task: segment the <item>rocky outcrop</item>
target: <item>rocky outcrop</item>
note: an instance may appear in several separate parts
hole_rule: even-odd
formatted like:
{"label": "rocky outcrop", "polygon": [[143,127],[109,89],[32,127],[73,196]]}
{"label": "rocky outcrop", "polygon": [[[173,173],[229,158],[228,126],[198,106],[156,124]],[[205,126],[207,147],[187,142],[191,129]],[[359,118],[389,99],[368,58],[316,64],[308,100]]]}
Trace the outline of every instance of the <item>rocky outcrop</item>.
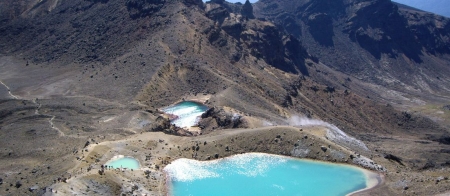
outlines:
{"label": "rocky outcrop", "polygon": [[225,1],[226,0],[211,0],[212,3],[223,4]]}
{"label": "rocky outcrop", "polygon": [[294,37],[282,34],[278,28],[271,23],[257,20],[246,20],[248,18],[229,12],[229,10],[216,4],[215,6],[211,5],[209,10],[207,12],[207,16],[221,24],[220,29],[211,29],[207,32],[210,34],[210,40],[213,44],[215,42],[221,45],[227,43],[220,34],[220,30],[222,30],[235,39],[238,43],[238,47],[234,48],[237,50],[230,58],[232,62],[237,62],[247,53],[259,59],[263,59],[266,63],[286,72],[297,73],[301,73],[304,75],[309,75],[305,65],[305,58],[310,57],[302,46],[301,42]]}
{"label": "rocky outcrop", "polygon": [[18,188],[19,188],[23,185],[21,181],[17,181],[15,184],[15,187]]}
{"label": "rocky outcrop", "polygon": [[203,133],[211,132],[212,130],[219,129],[243,128],[244,128],[248,127],[247,126],[245,121],[241,115],[227,111],[224,108],[214,107],[206,111],[201,117],[202,118],[199,123],[199,127],[201,128]]}
{"label": "rocky outcrop", "polygon": [[384,158],[390,160],[390,161],[394,161],[401,165],[405,165],[402,163],[402,159],[401,158],[391,154],[388,154],[384,155]]}
{"label": "rocky outcrop", "polygon": [[[389,0],[338,0],[334,1],[312,0],[297,0],[293,1],[283,0],[277,1],[261,0],[253,5],[256,17],[265,19],[283,27],[286,31],[301,41],[311,56],[315,56],[323,63],[337,70],[380,85],[386,86],[392,79],[425,91],[444,92],[449,93],[446,89],[447,84],[442,84],[432,79],[436,76],[442,79],[442,73],[450,73],[449,67],[432,59],[448,56],[450,52],[450,19],[404,7],[400,8],[394,3]],[[405,73],[416,77],[405,77]],[[424,88],[424,83],[431,87],[431,91],[428,87]]]}
{"label": "rocky outcrop", "polygon": [[292,36],[284,34],[282,30],[273,24],[269,22],[251,19],[255,17],[249,15],[252,10],[252,5],[249,3],[243,6],[241,16],[235,13],[225,5],[210,3],[206,11],[209,18],[217,22],[220,26],[216,28],[207,30],[209,35],[211,43],[220,47],[225,47],[228,42],[221,31],[229,35],[238,43],[238,47],[235,47],[236,52],[231,52],[232,56],[229,58],[233,62],[238,62],[245,56],[251,55],[259,59],[263,59],[267,63],[281,70],[293,73],[301,73],[304,75],[309,75],[308,71],[305,65],[305,59],[310,57],[299,40]]}
{"label": "rocky outcrop", "polygon": [[154,132],[163,132],[167,134],[173,135],[186,136],[191,136],[194,134],[189,131],[183,128],[178,127],[172,124],[171,123],[169,119],[162,116],[160,116],[156,118],[156,119],[151,125],[149,129],[149,131]]}
{"label": "rocky outcrop", "polygon": [[151,124],[150,131],[157,132],[161,132],[165,130],[170,128],[171,126],[170,120],[161,116],[160,116]]}
{"label": "rocky outcrop", "polygon": [[333,46],[333,42],[332,38],[334,35],[333,25],[331,16],[325,13],[315,13],[311,15],[306,19],[306,24],[308,24],[310,28],[309,29],[310,34],[313,36],[316,41],[322,45],[327,46]]}
{"label": "rocky outcrop", "polygon": [[220,6],[209,7],[211,8],[208,10],[207,11],[207,17],[213,20],[219,22],[217,23],[222,24],[224,20],[228,17],[230,13],[229,12],[225,7],[221,6]]}
{"label": "rocky outcrop", "polygon": [[31,192],[33,192],[39,190],[39,186],[35,185],[31,187],[30,186],[28,190]]}
{"label": "rocky outcrop", "polygon": [[196,6],[203,7],[203,1],[201,0],[181,0],[186,4],[184,5],[192,6]]}
{"label": "rocky outcrop", "polygon": [[137,18],[150,16],[154,13],[161,9],[161,7],[165,5],[165,0],[127,0],[126,5],[129,12],[129,14],[131,18]]}
{"label": "rocky outcrop", "polygon": [[[396,56],[397,51],[405,54],[409,58],[417,62],[421,62],[420,56],[422,47],[419,40],[416,40],[413,32],[411,32],[405,19],[398,11],[398,7],[387,0],[379,0],[375,1],[365,2],[361,5],[351,4],[349,5],[350,9],[344,30],[352,40],[357,43],[363,48],[372,54],[375,58],[380,59],[382,54],[388,54],[392,56]],[[388,23],[382,21],[390,21]]]}
{"label": "rocky outcrop", "polygon": [[249,19],[254,19],[255,17],[253,13],[253,7],[251,3],[250,4],[249,0],[246,0],[246,1],[242,7],[241,13],[242,15],[243,16]]}

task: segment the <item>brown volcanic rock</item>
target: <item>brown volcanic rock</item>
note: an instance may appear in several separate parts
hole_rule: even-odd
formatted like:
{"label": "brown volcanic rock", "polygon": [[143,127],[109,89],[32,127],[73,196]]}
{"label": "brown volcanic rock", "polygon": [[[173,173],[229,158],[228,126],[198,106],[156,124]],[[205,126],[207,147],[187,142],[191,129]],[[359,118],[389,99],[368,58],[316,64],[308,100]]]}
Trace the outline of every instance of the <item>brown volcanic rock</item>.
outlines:
{"label": "brown volcanic rock", "polygon": [[127,9],[131,18],[145,17],[150,16],[155,13],[157,12],[164,6],[165,0],[147,0],[143,1],[135,0],[130,0],[126,2]]}
{"label": "brown volcanic rock", "polygon": [[243,16],[250,19],[254,19],[255,17],[253,13],[253,7],[251,3],[250,4],[249,0],[246,0],[246,1],[242,7],[241,12],[242,16]]}
{"label": "brown volcanic rock", "polygon": [[[436,59],[448,59],[450,52],[449,29],[450,19],[405,8],[399,9],[397,5],[388,0],[365,0],[361,1],[351,0],[326,1],[316,0],[298,0],[292,1],[282,0],[278,1],[262,0],[254,4],[256,18],[263,18],[285,28],[287,32],[292,34],[301,41],[310,54],[316,57],[322,62],[336,70],[355,76],[365,81],[385,86],[391,86],[403,92],[414,93],[404,88],[405,85],[435,94],[449,95],[447,82],[435,80],[437,76],[446,78],[450,70],[448,64]],[[398,84],[392,84],[391,80],[396,80]],[[414,78],[407,77],[414,74]]]}
{"label": "brown volcanic rock", "polygon": [[[167,0],[98,0],[64,1],[50,0],[39,3],[36,1],[26,1],[21,9],[17,8],[17,3],[10,3],[4,2],[5,6],[13,10],[19,10],[15,17],[10,18],[0,25],[1,43],[0,48],[3,54],[13,54],[18,51],[27,51],[23,57],[34,63],[67,62],[90,63],[94,62],[104,64],[110,63],[114,59],[122,55],[139,41],[141,41],[152,33],[169,22],[166,13],[169,6],[164,6]],[[176,1],[172,3],[180,3],[189,6],[203,6],[202,0],[193,0],[191,1]],[[166,10],[159,12],[162,8],[166,8]],[[47,5],[52,4],[51,10]],[[33,9],[25,9],[31,7]]]}
{"label": "brown volcanic rock", "polygon": [[[239,61],[242,56],[242,53],[247,56],[245,49],[250,50],[250,55],[264,59],[266,63],[284,71],[296,73],[300,72],[305,75],[309,75],[305,66],[304,59],[309,58],[309,56],[298,40],[294,37],[283,34],[282,31],[271,23],[257,20],[247,20],[249,16],[241,16],[231,12],[223,6],[216,4],[210,3],[207,12],[208,16],[220,24],[220,28],[224,30],[227,34],[232,36],[237,42],[237,51],[233,53],[232,61]],[[214,43],[218,39],[217,34],[217,30],[207,32],[210,33],[210,41]]]}
{"label": "brown volcanic rock", "polygon": [[248,127],[245,122],[241,115],[234,113],[230,111],[226,111],[224,108],[212,107],[214,108],[211,108],[203,114],[202,114],[201,118],[202,118],[199,123],[199,127],[202,128],[202,133],[207,133],[212,131],[216,129],[223,129],[244,128],[248,128]]}

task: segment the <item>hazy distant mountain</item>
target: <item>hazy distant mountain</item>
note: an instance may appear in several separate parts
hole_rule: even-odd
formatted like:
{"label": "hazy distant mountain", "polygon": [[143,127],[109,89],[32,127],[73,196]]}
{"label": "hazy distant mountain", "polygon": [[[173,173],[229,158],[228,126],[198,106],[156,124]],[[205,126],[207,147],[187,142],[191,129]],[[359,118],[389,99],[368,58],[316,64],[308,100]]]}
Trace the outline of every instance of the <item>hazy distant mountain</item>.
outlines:
{"label": "hazy distant mountain", "polygon": [[435,13],[443,16],[450,17],[450,1],[446,0],[394,0],[392,1],[396,2],[410,6],[416,8],[426,11]]}

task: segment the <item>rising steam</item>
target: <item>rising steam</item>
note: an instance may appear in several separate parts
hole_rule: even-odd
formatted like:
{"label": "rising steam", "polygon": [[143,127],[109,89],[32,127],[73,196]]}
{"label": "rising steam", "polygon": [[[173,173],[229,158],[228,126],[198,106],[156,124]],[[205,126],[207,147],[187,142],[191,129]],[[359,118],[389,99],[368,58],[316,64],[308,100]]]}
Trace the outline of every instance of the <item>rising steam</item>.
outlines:
{"label": "rising steam", "polygon": [[311,119],[304,117],[296,116],[292,116],[288,121],[289,125],[292,126],[320,126],[325,127],[327,128],[327,132],[326,137],[330,140],[341,145],[352,148],[352,149],[356,148],[360,148],[364,150],[368,150],[368,149],[364,143],[348,135],[343,131],[334,125],[317,119]]}

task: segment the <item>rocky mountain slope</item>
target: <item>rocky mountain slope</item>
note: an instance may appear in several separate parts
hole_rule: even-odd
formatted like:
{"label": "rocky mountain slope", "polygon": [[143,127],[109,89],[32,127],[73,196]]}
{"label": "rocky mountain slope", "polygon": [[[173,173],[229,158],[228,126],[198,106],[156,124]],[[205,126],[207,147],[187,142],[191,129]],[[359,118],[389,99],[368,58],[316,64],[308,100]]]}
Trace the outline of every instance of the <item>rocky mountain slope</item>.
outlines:
{"label": "rocky mountain slope", "polygon": [[[448,105],[450,62],[449,19],[399,7],[387,0],[364,1],[350,0],[328,1],[316,0],[274,1],[262,0],[255,4],[234,4],[219,0],[204,3],[200,0],[79,0],[8,1],[0,1],[0,99],[0,149],[2,178],[6,183],[0,186],[0,195],[29,194],[28,188],[38,183],[42,187],[50,186],[55,178],[75,168],[97,163],[84,144],[121,141],[129,136],[152,130],[152,124],[159,122],[159,109],[182,100],[209,98],[206,105],[238,114],[247,122],[242,128],[258,128],[277,125],[297,125],[292,120],[299,116],[309,119],[320,119],[335,125],[350,135],[366,143],[370,151],[353,150],[387,163],[388,173],[385,194],[399,194],[406,190],[400,181],[411,172],[433,183],[435,170],[448,168],[449,121],[450,111],[444,109]],[[423,189],[415,179],[407,178],[410,192],[428,194],[449,191],[445,183],[435,184],[433,190]],[[228,127],[219,121],[205,120],[203,126],[205,134]],[[401,159],[401,163],[391,161],[393,156]],[[18,180],[23,186],[13,187]],[[36,142],[18,145],[30,141]]]}
{"label": "rocky mountain slope", "polygon": [[316,57],[325,64],[337,70],[354,76],[362,80],[412,94],[432,94],[436,96],[448,96],[448,79],[447,74],[449,70],[448,57],[450,51],[449,38],[450,25],[449,19],[405,8],[400,8],[389,0],[345,1],[278,1],[260,0],[255,5],[255,15],[259,18],[264,18],[282,27],[301,41],[311,55]]}

